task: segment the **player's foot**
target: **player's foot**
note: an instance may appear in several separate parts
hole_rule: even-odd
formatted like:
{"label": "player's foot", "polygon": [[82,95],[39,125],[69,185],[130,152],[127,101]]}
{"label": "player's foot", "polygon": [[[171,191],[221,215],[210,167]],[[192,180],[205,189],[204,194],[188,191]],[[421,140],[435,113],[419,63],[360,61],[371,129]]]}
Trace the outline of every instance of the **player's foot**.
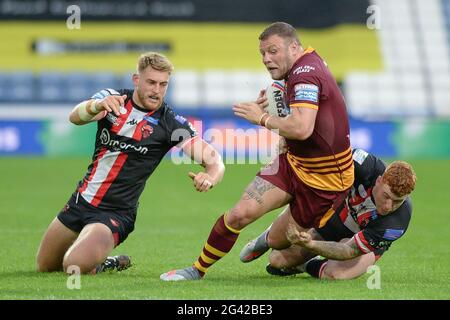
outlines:
{"label": "player's foot", "polygon": [[269,230],[267,230],[257,238],[252,240],[246,244],[240,253],[240,260],[245,263],[251,262],[252,261],[258,258],[270,249],[269,245],[267,243],[266,237]]}
{"label": "player's foot", "polygon": [[166,273],[161,274],[160,279],[164,281],[173,281],[194,280],[201,280],[202,278],[197,268],[196,268],[192,266],[183,269],[179,269],[170,271]]}
{"label": "player's foot", "polygon": [[266,270],[269,274],[279,276],[291,276],[297,274],[305,272],[301,270],[302,269],[298,267],[288,268],[283,268],[279,269],[274,267],[270,264],[269,263],[266,267]]}
{"label": "player's foot", "polygon": [[97,266],[96,271],[96,273],[99,273],[107,271],[115,271],[113,270],[121,271],[127,269],[132,266],[130,257],[125,255],[119,255],[117,256],[111,256],[107,257],[105,261],[101,264]]}

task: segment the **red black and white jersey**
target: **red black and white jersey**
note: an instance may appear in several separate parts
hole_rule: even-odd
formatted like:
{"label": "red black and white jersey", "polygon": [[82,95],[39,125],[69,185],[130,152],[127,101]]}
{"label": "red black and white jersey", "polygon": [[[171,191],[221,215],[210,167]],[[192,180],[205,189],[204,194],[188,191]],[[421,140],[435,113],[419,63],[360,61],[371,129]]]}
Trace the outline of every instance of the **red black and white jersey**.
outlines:
{"label": "red black and white jersey", "polygon": [[353,237],[356,243],[363,254],[373,252],[377,255],[381,255],[384,251],[388,250],[391,243],[401,237],[407,230],[412,214],[412,206],[409,196],[400,207],[393,212],[384,216],[377,213],[374,199],[372,195],[372,191],[378,177],[384,173],[386,166],[383,161],[361,149],[354,149],[353,156],[355,175],[355,179],[345,203],[334,214],[323,228],[317,230],[325,240],[332,241],[338,241],[343,238]]}
{"label": "red black and white jersey", "polygon": [[92,96],[93,99],[101,99],[109,95],[127,95],[124,106],[120,107],[120,116],[116,116],[112,113],[105,113],[105,117],[98,121],[98,127],[96,135],[95,148],[91,163],[83,180],[79,182],[78,191],[83,198],[93,206],[104,209],[133,209],[137,207],[139,198],[144,188],[146,181],[156,168],[164,156],[172,147],[181,145],[197,136],[195,129],[186,119],[178,115],[164,102],[160,108],[154,111],[148,111],[136,105],[132,100],[133,90],[122,89],[117,91],[112,89],[105,89]]}

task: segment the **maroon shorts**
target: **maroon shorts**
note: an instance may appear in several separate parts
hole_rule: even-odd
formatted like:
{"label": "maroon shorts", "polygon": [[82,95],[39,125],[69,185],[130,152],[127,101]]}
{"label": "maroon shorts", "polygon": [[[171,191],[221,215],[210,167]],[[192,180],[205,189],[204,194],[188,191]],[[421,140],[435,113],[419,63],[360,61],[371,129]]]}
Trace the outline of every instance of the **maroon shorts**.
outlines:
{"label": "maroon shorts", "polygon": [[317,228],[325,224],[327,220],[331,217],[334,212],[344,201],[348,194],[349,190],[343,191],[326,191],[313,188],[307,185],[298,178],[288,162],[286,154],[281,154],[278,158],[274,159],[271,163],[260,171],[257,175],[258,176],[271,183],[292,196],[293,198],[290,203],[290,210],[293,218],[302,228]]}

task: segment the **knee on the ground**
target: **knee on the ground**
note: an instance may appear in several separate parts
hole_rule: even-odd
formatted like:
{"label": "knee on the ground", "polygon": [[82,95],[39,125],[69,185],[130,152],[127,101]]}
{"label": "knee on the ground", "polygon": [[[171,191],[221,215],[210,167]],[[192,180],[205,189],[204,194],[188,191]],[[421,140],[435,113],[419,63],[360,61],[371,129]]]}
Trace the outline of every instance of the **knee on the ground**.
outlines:
{"label": "knee on the ground", "polygon": [[78,272],[82,274],[90,273],[95,267],[96,266],[86,262],[81,259],[77,259],[69,255],[69,256],[64,257],[63,264],[63,271],[67,273],[74,273],[72,272],[78,273]]}
{"label": "knee on the ground", "polygon": [[56,269],[46,264],[41,261],[37,260],[36,263],[35,268],[36,272],[50,272],[57,271]]}
{"label": "knee on the ground", "polygon": [[357,276],[349,274],[346,270],[342,269],[334,268],[327,268],[327,266],[323,272],[322,278],[333,280],[347,280],[356,278],[360,276],[361,275],[357,275]]}
{"label": "knee on the ground", "polygon": [[269,258],[269,262],[272,267],[279,269],[286,267],[286,261],[283,256],[279,251],[275,250],[274,250],[270,253]]}

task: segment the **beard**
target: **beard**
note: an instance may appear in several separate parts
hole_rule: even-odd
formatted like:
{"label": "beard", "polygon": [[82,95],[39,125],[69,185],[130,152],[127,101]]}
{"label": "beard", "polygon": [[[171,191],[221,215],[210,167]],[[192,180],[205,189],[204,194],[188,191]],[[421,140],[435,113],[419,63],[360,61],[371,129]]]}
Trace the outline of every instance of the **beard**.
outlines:
{"label": "beard", "polygon": [[149,97],[143,93],[138,89],[136,89],[137,94],[140,101],[140,102],[145,109],[151,110],[155,110],[159,108],[161,106],[162,102],[163,101],[158,101],[160,102],[156,105],[150,102],[149,101]]}

